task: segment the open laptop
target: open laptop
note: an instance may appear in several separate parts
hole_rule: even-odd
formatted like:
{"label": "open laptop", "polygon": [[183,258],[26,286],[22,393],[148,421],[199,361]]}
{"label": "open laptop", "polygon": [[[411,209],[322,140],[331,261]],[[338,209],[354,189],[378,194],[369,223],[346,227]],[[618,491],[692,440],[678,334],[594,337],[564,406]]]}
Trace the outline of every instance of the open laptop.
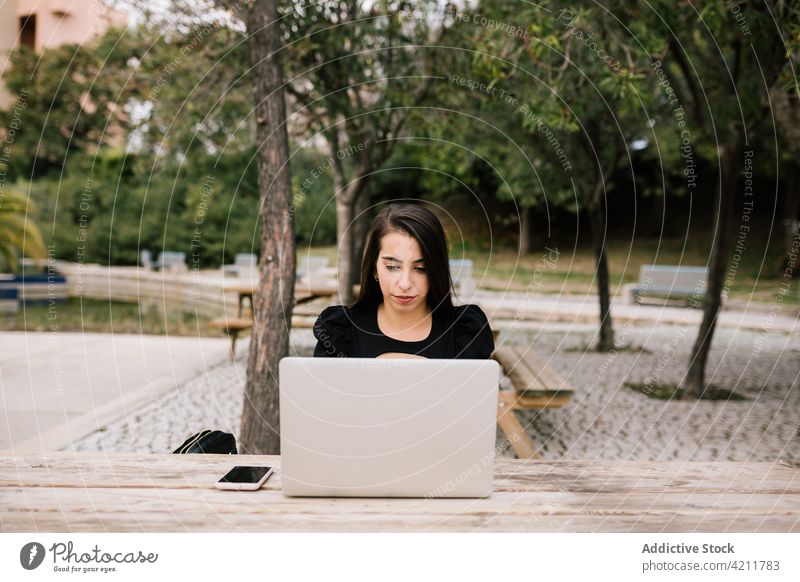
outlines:
{"label": "open laptop", "polygon": [[289,496],[399,497],[487,497],[492,490],[499,366],[494,360],[441,360],[337,358],[303,358],[287,357],[280,361],[281,477],[283,494]]}

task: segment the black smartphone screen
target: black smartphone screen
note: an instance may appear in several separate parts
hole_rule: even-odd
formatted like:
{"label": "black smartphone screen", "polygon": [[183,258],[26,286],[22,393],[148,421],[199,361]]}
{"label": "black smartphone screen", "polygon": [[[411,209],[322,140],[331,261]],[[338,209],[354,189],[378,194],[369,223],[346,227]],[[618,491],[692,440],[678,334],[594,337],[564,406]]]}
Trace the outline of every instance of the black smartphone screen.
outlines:
{"label": "black smartphone screen", "polygon": [[252,466],[236,466],[220,479],[220,482],[227,483],[258,483],[271,468],[272,467]]}

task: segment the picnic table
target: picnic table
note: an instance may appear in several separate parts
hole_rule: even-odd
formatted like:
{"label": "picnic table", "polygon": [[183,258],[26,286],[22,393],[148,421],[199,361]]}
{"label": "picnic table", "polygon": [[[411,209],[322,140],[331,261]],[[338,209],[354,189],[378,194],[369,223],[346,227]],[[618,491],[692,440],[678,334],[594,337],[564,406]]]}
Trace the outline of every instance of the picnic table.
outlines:
{"label": "picnic table", "polygon": [[517,346],[503,345],[496,348],[492,356],[501,365],[504,374],[508,376],[512,384],[512,390],[501,390],[499,395],[497,417],[498,425],[506,436],[512,448],[519,458],[526,459],[538,458],[539,454],[535,445],[515,414],[516,410],[536,410],[561,407],[569,403],[574,393],[574,388],[528,345]]}
{"label": "picnic table", "polygon": [[[6,532],[312,532],[721,532],[800,532],[800,467],[768,462],[661,462],[593,460],[526,460],[498,459],[494,466],[494,493],[483,499],[295,498],[284,497],[280,489],[280,457],[249,455],[168,455],[79,453],[67,452],[27,453],[0,452],[0,530]],[[212,484],[235,464],[267,464],[276,470],[261,490],[254,492],[219,491]]]}
{"label": "picnic table", "polygon": [[[305,285],[296,285],[294,294],[295,300],[295,304],[298,305],[323,297],[330,298],[335,296],[338,292],[337,287],[312,287]],[[258,283],[254,281],[250,282],[239,282],[232,284],[226,284],[223,291],[237,293],[238,297],[238,308],[237,317],[240,318],[244,316],[244,300],[247,299],[252,312],[252,299],[258,287]]]}
{"label": "picnic table", "polygon": [[[210,322],[210,326],[223,332],[231,339],[230,358],[232,362],[235,358],[236,343],[240,333],[250,330],[253,326],[253,296],[257,289],[257,282],[251,281],[224,285],[224,291],[238,293],[238,309],[235,317],[227,316],[215,319]],[[311,287],[304,285],[296,285],[294,295],[296,307],[321,299],[327,301],[339,291],[333,287]],[[306,311],[293,316],[293,327],[313,327],[313,322]],[[245,298],[249,303],[249,313],[245,317],[244,306]]]}

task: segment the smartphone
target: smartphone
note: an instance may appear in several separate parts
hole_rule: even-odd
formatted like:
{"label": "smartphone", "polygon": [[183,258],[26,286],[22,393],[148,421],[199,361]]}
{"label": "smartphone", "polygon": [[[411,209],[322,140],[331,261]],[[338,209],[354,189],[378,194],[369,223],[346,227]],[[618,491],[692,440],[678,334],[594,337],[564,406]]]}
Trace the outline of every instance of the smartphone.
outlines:
{"label": "smartphone", "polygon": [[272,473],[272,467],[266,466],[236,466],[216,482],[215,486],[220,489],[233,490],[258,490],[269,477]]}

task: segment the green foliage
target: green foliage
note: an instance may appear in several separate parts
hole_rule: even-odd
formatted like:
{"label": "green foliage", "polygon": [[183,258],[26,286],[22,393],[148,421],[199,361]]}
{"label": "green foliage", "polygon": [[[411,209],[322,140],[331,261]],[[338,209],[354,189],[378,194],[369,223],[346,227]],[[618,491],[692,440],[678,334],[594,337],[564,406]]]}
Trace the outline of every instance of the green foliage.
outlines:
{"label": "green foliage", "polygon": [[[241,32],[223,25],[201,22],[166,31],[139,26],[124,32],[112,30],[84,46],[63,46],[36,54],[24,48],[14,52],[4,82],[20,99],[0,115],[0,124],[15,131],[2,170],[36,201],[38,210],[34,214],[44,227],[46,241],[54,246],[56,258],[89,263],[138,264],[141,251],[182,251],[201,267],[213,267],[232,262],[236,253],[259,252],[261,242],[256,148],[247,49]],[[328,204],[332,190],[329,176],[323,176],[298,196],[294,217],[299,241],[326,244],[335,240],[335,210]],[[321,162],[319,153],[302,149],[293,159],[299,177]],[[20,225],[0,234],[7,239],[19,239]],[[36,239],[29,233],[28,248],[33,252]]]}
{"label": "green foliage", "polygon": [[333,244],[336,240],[336,215],[332,171],[329,160],[312,148],[296,148],[291,158],[295,236],[296,242],[317,246]]}
{"label": "green foliage", "polygon": [[[342,159],[347,164],[336,164],[336,179],[343,190],[349,183],[361,188],[368,180],[355,180],[378,170],[391,154],[404,127],[421,119],[416,109],[423,101],[435,79],[428,72],[434,68],[434,51],[425,45],[437,43],[434,36],[441,22],[426,15],[436,15],[442,8],[435,0],[381,0],[377,2],[362,1],[312,4],[296,1],[285,3],[282,24],[285,48],[283,58],[288,94],[297,106],[297,122],[302,122],[305,136],[318,135],[326,140],[332,153],[346,152]],[[343,194],[339,198],[357,197]]]}
{"label": "green foliage", "polygon": [[[155,255],[162,251],[183,251],[201,267],[214,267],[232,262],[237,253],[258,253],[260,248],[258,176],[253,151],[234,153],[218,158],[198,153],[185,159],[183,163],[160,168],[151,156],[124,154],[115,150],[103,150],[96,156],[73,156],[62,176],[53,174],[19,186],[29,188],[39,208],[38,219],[45,228],[47,241],[55,246],[55,257],[66,260],[106,264],[138,264],[141,250],[148,249]],[[335,211],[330,204],[330,178],[323,177],[306,191],[303,202],[297,204],[294,216],[298,241],[329,244],[335,240]],[[302,150],[292,159],[300,168],[321,162],[318,154]]]}
{"label": "green foliage", "polygon": [[133,78],[137,87],[136,101],[149,113],[137,120],[136,133],[140,151],[161,151],[164,162],[171,157],[189,155],[196,151],[223,156],[251,149],[255,143],[252,97],[247,48],[242,33],[218,23],[199,22],[164,35],[160,29],[154,32],[138,29],[138,34],[142,55],[134,68]]}
{"label": "green foliage", "polygon": [[[796,52],[800,41],[799,6],[777,2],[775,16],[789,46],[780,48],[770,14],[758,3],[738,4],[759,43],[749,45],[726,3],[596,3],[566,7],[552,0],[533,3],[483,1],[460,17],[444,13],[437,2],[284,3],[283,33],[287,44],[282,58],[290,84],[291,127],[299,141],[318,134],[338,148],[363,142],[370,147],[343,158],[345,179],[369,174],[375,202],[403,196],[462,203],[499,199],[519,206],[564,208],[578,212],[587,206],[589,193],[619,156],[616,171],[628,173],[640,196],[688,193],[673,107],[652,66],[658,59],[685,109],[695,155],[712,167],[735,120],[763,119],[767,108],[762,82],[780,51]],[[31,193],[47,241],[55,244],[57,258],[116,264],[136,264],[141,249],[196,252],[202,267],[230,262],[237,252],[258,252],[260,237],[256,146],[247,47],[240,29],[200,21],[167,31],[139,26],[124,33],[113,30],[82,47],[65,46],[36,55],[24,49],[14,52],[3,79],[18,101],[0,115],[0,128],[15,130],[2,168],[9,183]],[[291,157],[296,237],[300,243],[332,244],[336,235],[333,169],[325,154],[304,146]],[[646,141],[647,148],[633,155],[650,170],[644,183],[628,159],[633,141]],[[784,91],[797,91],[790,67],[782,67],[778,83]],[[771,131],[753,131],[748,136],[756,146],[771,139]],[[417,92],[431,74],[436,78],[425,101]],[[601,49],[618,61],[625,75],[598,56]],[[475,24],[474,15],[517,29]],[[458,77],[484,85],[483,90],[458,84]],[[618,195],[619,187],[607,181],[605,195]],[[450,49],[419,48],[428,41]],[[566,169],[557,147],[561,148],[573,169]]]}
{"label": "green foliage", "polygon": [[12,271],[16,271],[18,254],[21,253],[30,258],[45,258],[47,254],[41,234],[34,221],[29,216],[36,214],[36,208],[24,193],[16,190],[3,188],[0,192],[0,265]]}
{"label": "green foliage", "polygon": [[[122,105],[126,102],[129,91],[126,81],[127,61],[133,50],[128,38],[119,31],[111,30],[105,35],[83,46],[65,45],[48,49],[38,54],[25,47],[12,51],[9,65],[4,71],[3,80],[8,90],[17,97],[17,102],[8,109],[0,112],[0,126],[13,141],[8,162],[8,178],[39,176],[61,167],[70,153],[92,151],[102,145],[114,142],[127,127]],[[13,136],[8,133],[13,126],[15,130]]]}

